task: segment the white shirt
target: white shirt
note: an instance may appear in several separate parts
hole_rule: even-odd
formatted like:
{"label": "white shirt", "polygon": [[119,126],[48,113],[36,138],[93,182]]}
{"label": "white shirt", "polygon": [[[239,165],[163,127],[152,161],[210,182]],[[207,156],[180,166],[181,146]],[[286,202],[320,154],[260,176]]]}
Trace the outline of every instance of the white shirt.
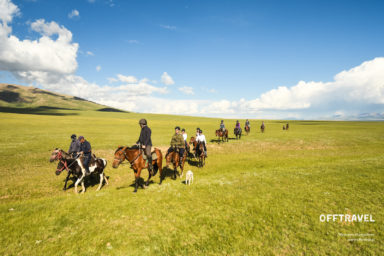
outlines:
{"label": "white shirt", "polygon": [[185,132],[183,135],[184,140],[187,141],[187,134]]}
{"label": "white shirt", "polygon": [[195,139],[199,142],[205,142],[205,144],[207,144],[206,139],[204,134],[201,134]]}

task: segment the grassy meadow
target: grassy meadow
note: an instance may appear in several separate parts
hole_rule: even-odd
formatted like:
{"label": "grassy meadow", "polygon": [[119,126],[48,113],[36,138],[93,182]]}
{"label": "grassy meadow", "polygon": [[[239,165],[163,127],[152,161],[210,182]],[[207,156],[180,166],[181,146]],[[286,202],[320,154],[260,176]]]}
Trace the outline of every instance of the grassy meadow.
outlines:
{"label": "grassy meadow", "polygon": [[[219,119],[127,113],[112,113],[87,110],[82,111],[55,109],[44,115],[0,113],[0,255],[377,255],[383,252],[384,152],[384,122],[342,122],[290,121],[290,131],[281,130],[285,121],[265,121],[267,131],[262,135],[259,130],[261,120],[251,120],[252,132],[238,141],[231,139],[228,143],[216,144],[214,132],[219,125]],[[132,185],[134,181],[133,171],[126,164],[114,170],[111,166],[114,151],[118,145],[133,145],[139,136],[138,119],[146,117],[152,130],[152,142],[163,150],[167,148],[176,125],[186,128],[188,136],[194,135],[196,127],[203,129],[208,141],[208,158],[203,169],[186,164],[185,170],[193,170],[195,179],[193,185],[187,187],[180,179],[174,180],[168,177],[159,185],[159,175],[155,176],[154,183],[134,194]],[[96,192],[97,185],[88,186],[85,194],[75,195],[73,187],[66,191],[62,190],[66,173],[55,176],[56,163],[48,163],[51,150],[58,147],[68,150],[71,133],[84,136],[91,144],[95,154],[110,161],[105,171],[109,179],[109,185]],[[372,214],[375,223],[319,222],[320,214]],[[371,241],[350,241],[344,234],[372,234]],[[235,120],[225,120],[232,139]],[[147,178],[146,169],[142,177]]]}

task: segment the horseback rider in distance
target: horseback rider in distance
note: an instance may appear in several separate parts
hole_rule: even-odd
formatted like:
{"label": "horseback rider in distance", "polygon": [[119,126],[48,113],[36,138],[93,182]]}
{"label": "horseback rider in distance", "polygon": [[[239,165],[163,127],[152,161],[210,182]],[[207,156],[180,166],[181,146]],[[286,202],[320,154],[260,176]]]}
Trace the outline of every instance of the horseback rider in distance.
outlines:
{"label": "horseback rider in distance", "polygon": [[151,129],[147,126],[147,122],[146,119],[140,119],[139,124],[141,128],[141,130],[139,138],[137,142],[136,142],[143,151],[146,157],[147,157],[148,165],[148,170],[153,177],[154,174],[152,162],[151,147],[152,147],[151,134]]}
{"label": "horseback rider in distance", "polygon": [[225,132],[226,129],[225,128],[224,121],[222,120],[221,119],[220,128],[222,131],[223,132]]}
{"label": "horseback rider in distance", "polygon": [[250,128],[250,123],[248,119],[247,119],[245,123],[245,126]]}

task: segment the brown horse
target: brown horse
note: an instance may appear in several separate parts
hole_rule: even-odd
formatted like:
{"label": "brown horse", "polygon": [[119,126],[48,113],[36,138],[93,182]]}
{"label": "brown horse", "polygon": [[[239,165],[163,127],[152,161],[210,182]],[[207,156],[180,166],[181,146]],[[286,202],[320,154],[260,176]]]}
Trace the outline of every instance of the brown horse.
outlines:
{"label": "brown horse", "polygon": [[248,135],[250,131],[250,128],[247,124],[244,128],[244,129],[246,133],[246,135]]}
{"label": "brown horse", "polygon": [[[134,171],[135,175],[135,188],[134,192],[136,192],[139,184],[139,180],[142,169],[148,168],[148,165],[144,159],[143,155],[143,151],[136,147],[127,147],[119,146],[114,155],[114,160],[112,166],[114,168],[118,168],[119,165],[126,160],[128,161]],[[162,155],[161,150],[156,148],[151,154],[156,154],[157,159],[151,161],[153,165],[154,171],[154,176],[159,169],[160,174],[160,185],[162,182]],[[148,180],[146,182],[146,186],[149,186],[149,181],[151,177],[151,173],[149,172]],[[144,188],[142,184],[140,186]]]}
{"label": "brown horse", "polygon": [[189,144],[193,144],[194,148],[194,157],[197,158],[198,156],[199,160],[199,164],[198,167],[203,167],[205,164],[205,156],[204,147],[203,143],[200,143],[196,141],[195,137],[191,137]]}
{"label": "brown horse", "polygon": [[224,132],[220,129],[216,130],[216,136],[218,136],[220,140],[220,136],[221,138],[221,139],[224,143],[224,141],[228,142],[228,132],[227,128]]}
{"label": "brown horse", "polygon": [[180,161],[179,151],[174,149],[174,150],[166,154],[165,158],[166,160],[166,167],[168,168],[171,164],[172,163],[174,170],[174,179],[176,179],[177,167],[180,166],[181,173],[179,174],[180,178],[182,178],[183,174],[184,166],[187,154],[186,150],[184,150],[183,158],[181,164]]}

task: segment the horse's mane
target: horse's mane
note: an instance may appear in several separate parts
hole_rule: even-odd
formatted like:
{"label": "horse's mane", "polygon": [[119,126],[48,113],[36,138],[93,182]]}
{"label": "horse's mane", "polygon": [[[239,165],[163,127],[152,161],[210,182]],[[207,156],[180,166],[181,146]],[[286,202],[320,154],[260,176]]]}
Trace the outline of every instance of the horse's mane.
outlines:
{"label": "horse's mane", "polygon": [[134,145],[130,147],[126,146],[119,146],[115,152],[115,154],[119,151],[123,149],[133,150],[137,150],[140,148],[136,145]]}

